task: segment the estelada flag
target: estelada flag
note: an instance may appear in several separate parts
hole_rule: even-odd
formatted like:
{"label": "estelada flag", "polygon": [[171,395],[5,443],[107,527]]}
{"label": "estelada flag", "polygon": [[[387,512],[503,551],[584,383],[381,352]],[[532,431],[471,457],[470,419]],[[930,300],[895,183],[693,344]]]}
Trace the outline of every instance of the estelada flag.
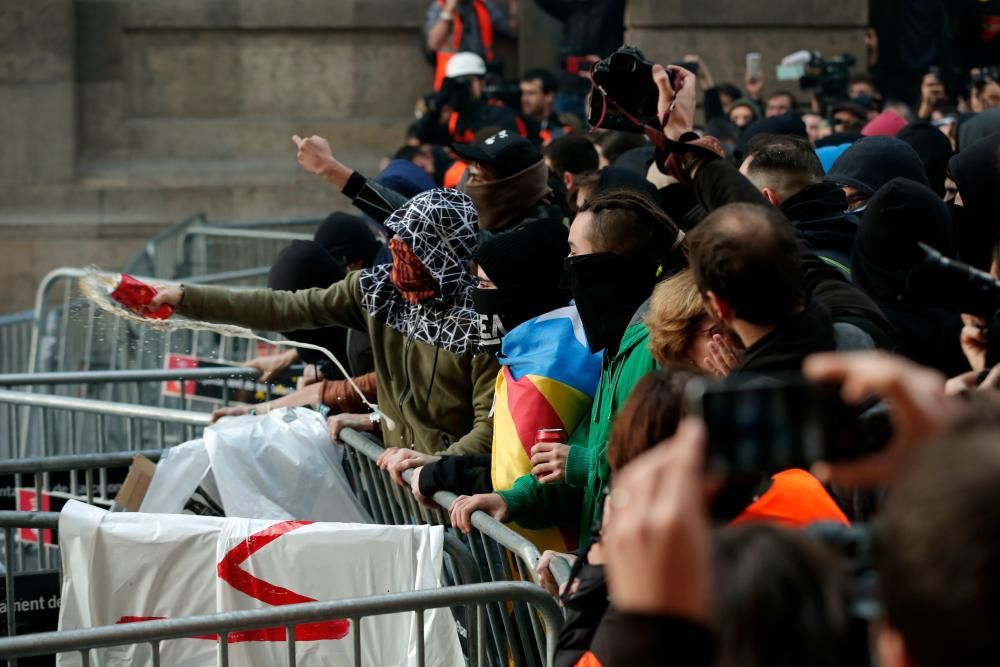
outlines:
{"label": "estelada flag", "polygon": [[[496,384],[492,457],[492,481],[494,490],[510,489],[516,479],[531,472],[530,453],[539,430],[561,428],[569,435],[589,414],[600,375],[601,353],[590,352],[578,310],[572,304],[527,321],[511,330],[503,339],[499,361],[503,365]],[[534,531],[511,524],[513,528],[535,543],[540,550],[551,549],[564,552],[576,546],[577,520],[569,517],[565,528]]]}

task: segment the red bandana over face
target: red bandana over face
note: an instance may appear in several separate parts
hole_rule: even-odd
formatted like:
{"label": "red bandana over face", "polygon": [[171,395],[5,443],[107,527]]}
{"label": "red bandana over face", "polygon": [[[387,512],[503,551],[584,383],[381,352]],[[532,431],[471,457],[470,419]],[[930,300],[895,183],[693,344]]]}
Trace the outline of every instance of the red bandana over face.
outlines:
{"label": "red bandana over face", "polygon": [[408,245],[396,236],[389,241],[389,247],[393,260],[390,276],[392,283],[399,293],[411,304],[416,304],[438,295],[439,291],[437,281]]}

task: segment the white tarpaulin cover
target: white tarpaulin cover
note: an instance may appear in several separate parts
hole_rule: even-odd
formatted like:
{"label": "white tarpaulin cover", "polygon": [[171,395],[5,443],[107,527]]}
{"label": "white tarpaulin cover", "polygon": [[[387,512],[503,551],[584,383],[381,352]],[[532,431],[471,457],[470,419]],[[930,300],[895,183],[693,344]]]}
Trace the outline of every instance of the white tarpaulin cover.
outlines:
{"label": "white tarpaulin cover", "polygon": [[264,416],[245,416],[225,419],[205,429],[203,437],[167,450],[159,463],[139,511],[155,513],[180,513],[198,487],[217,495],[228,517],[271,519],[295,519],[365,523],[371,521],[351,489],[342,467],[343,445],[331,443],[324,419],[314,411],[302,408],[276,410]]}
{"label": "white tarpaulin cover", "polygon": [[[332,600],[438,587],[442,563],[443,529],[437,526],[385,526],[130,513],[112,513],[71,500],[60,513],[59,530],[64,578],[59,630],[82,628],[160,617],[176,618],[216,612],[252,609],[313,600]],[[362,664],[383,666],[417,665],[416,616],[411,613],[363,618],[361,622]],[[354,665],[353,635],[358,627],[346,621],[299,627],[297,653],[301,665]],[[286,664],[285,630],[278,628],[233,636],[229,664],[263,667]],[[463,664],[455,624],[449,609],[426,611],[425,640],[428,666],[449,666]],[[161,664],[165,667],[198,667],[216,664],[216,639],[208,637],[164,641],[161,645]],[[93,650],[95,665],[153,665],[149,645]],[[62,654],[58,664],[63,667],[81,664],[79,654]]]}

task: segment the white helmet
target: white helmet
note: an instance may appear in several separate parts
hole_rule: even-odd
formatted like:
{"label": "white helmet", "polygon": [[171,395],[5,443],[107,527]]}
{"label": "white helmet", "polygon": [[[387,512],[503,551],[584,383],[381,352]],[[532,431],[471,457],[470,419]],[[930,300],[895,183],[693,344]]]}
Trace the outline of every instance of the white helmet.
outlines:
{"label": "white helmet", "polygon": [[445,72],[446,78],[454,78],[471,75],[482,76],[486,74],[486,65],[482,57],[473,52],[460,52],[453,55],[448,61]]}

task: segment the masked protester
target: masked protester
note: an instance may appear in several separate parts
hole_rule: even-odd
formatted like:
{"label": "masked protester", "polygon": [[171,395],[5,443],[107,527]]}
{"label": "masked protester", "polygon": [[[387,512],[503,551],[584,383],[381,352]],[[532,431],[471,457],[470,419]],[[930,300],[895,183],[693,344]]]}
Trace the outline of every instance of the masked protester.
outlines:
{"label": "masked protester", "polygon": [[[434,190],[418,195],[390,216],[385,225],[394,235],[390,245],[394,263],[356,272],[330,287],[293,293],[266,291],[235,292],[219,288],[192,286],[162,290],[156,299],[176,306],[180,314],[196,319],[237,324],[259,330],[292,329],[344,326],[367,331],[372,339],[378,387],[379,410],[395,424],[393,429],[382,423],[382,436],[390,447],[411,447],[417,451],[391,449],[382,464],[398,474],[401,470],[434,460],[438,454],[488,453],[492,436],[491,404],[498,365],[494,356],[478,352],[478,323],[470,295],[475,281],[468,268],[477,248],[477,215],[469,197],[452,190]],[[368,421],[367,429],[376,430],[378,425]],[[361,419],[349,425],[363,428]]]}
{"label": "masked protester", "polygon": [[656,204],[641,194],[627,190],[611,190],[588,201],[581,209],[570,230],[569,241],[570,254],[565,263],[566,276],[591,351],[603,351],[600,381],[590,415],[571,435],[567,443],[553,443],[532,453],[532,474],[517,478],[510,489],[459,499],[452,507],[452,524],[467,530],[469,517],[474,510],[485,510],[499,520],[514,521],[525,527],[539,529],[564,524],[568,513],[580,508],[579,541],[585,544],[590,540],[592,527],[602,512],[600,497],[611,475],[605,450],[613,418],[638,380],[657,366],[648,346],[649,331],[642,322],[629,326],[650,295],[660,273],[668,275],[684,261],[681,232]]}
{"label": "masked protester", "polygon": [[864,137],[851,145],[834,163],[825,179],[841,187],[847,197],[849,210],[857,213],[862,210],[870,197],[885,184],[896,177],[903,177],[924,185],[928,185],[927,177],[919,156],[906,142],[894,137]]}
{"label": "masked protester", "polygon": [[958,257],[964,262],[987,272],[990,268],[991,250],[1000,235],[1000,221],[998,217],[1000,204],[1000,132],[979,140],[965,148],[950,160],[948,170],[958,189],[960,201],[949,204],[958,249]]}
{"label": "masked protester", "polygon": [[552,191],[548,184],[549,172],[540,152],[528,141],[512,132],[502,130],[477,144],[454,144],[453,149],[458,156],[469,163],[469,178],[462,187],[475,204],[484,241],[489,235],[507,231],[525,223],[542,220],[561,222],[562,216],[561,210],[554,203]]}
{"label": "masked protester", "polygon": [[969,369],[959,344],[962,325],[959,314],[935,306],[925,290],[913,290],[908,284],[911,271],[924,257],[916,242],[923,242],[949,257],[954,257],[956,249],[946,205],[931,191],[923,185],[900,178],[891,181],[877,192],[868,205],[857,235],[853,252],[853,281],[873,298],[896,328],[901,353],[919,363],[939,370],[951,377]]}
{"label": "masked protester", "polygon": [[[497,350],[502,368],[497,378],[493,413],[494,433],[492,455],[446,457],[417,471],[410,486],[418,497],[430,497],[440,489],[462,494],[488,493],[509,488],[519,477],[530,474],[537,433],[542,429],[559,429],[570,433],[589,415],[600,372],[601,356],[591,352],[583,335],[578,312],[569,302],[569,292],[562,284],[562,263],[568,251],[565,227],[554,223],[538,222],[517,227],[513,231],[491,237],[481,245],[476,257],[480,285],[473,294],[481,326],[480,338]],[[576,546],[577,512],[568,512],[560,525],[537,531],[512,526],[542,549],[566,550]]]}
{"label": "masked protester", "polygon": [[920,121],[904,127],[896,136],[914,148],[923,163],[930,187],[940,198],[945,196],[945,182],[949,162],[954,153],[950,140],[936,127],[927,121]]}
{"label": "masked protester", "polygon": [[[297,291],[318,287],[325,288],[343,279],[347,273],[344,267],[322,247],[314,241],[294,241],[279,256],[269,271],[267,284],[273,290]],[[340,359],[347,359],[347,349],[346,345],[347,331],[342,327],[328,327],[324,328],[282,332],[286,338],[327,348]],[[303,362],[318,366],[320,377],[338,379],[343,376],[323,354],[312,350],[300,349],[294,351]]]}

